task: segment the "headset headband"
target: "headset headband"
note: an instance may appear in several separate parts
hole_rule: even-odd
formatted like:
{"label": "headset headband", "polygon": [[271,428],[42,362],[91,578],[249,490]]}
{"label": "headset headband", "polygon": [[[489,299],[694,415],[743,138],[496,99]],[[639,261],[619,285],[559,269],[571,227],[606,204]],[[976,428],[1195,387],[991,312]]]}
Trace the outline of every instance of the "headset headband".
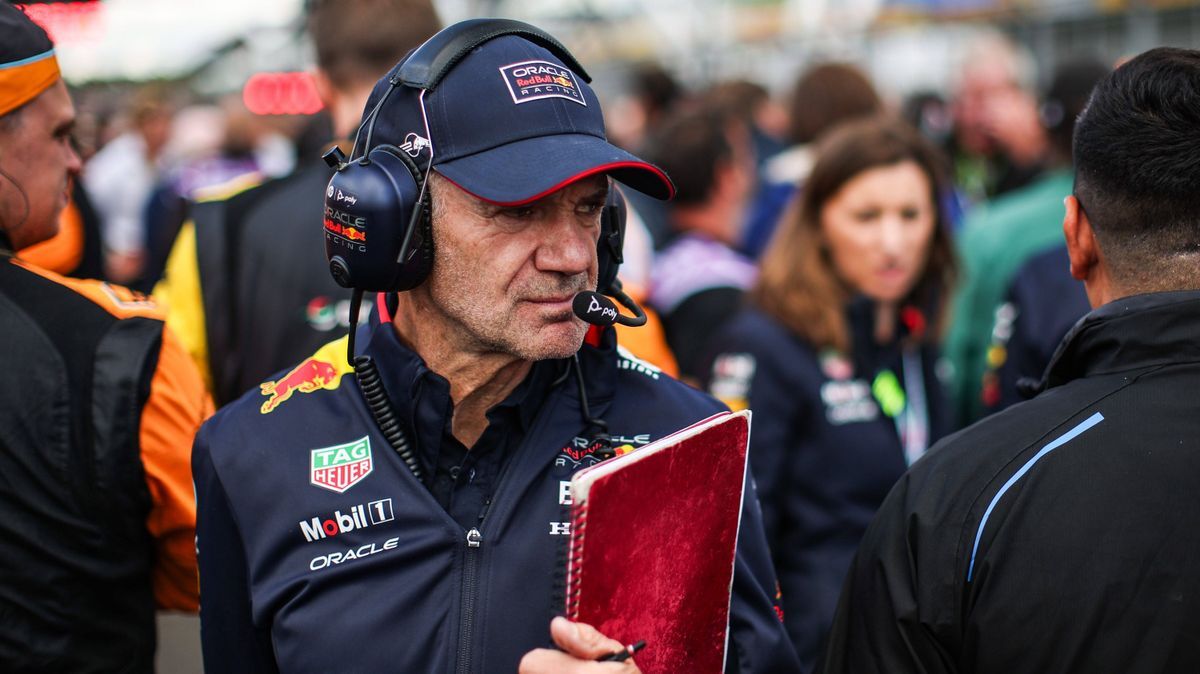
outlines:
{"label": "headset headband", "polygon": [[578,62],[558,40],[534,26],[523,22],[506,19],[483,18],[464,21],[447,30],[440,31],[416,49],[404,63],[398,72],[390,81],[393,86],[400,84],[419,89],[432,90],[457,63],[479,45],[492,39],[507,35],[516,35],[545,48],[561,59],[566,66],[587,83],[592,79]]}

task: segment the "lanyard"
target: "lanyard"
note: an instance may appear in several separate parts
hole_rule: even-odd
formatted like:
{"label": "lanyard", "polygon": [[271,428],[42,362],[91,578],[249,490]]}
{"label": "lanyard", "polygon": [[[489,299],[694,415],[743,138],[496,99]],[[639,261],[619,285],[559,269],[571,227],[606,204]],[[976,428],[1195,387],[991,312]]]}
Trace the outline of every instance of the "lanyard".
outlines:
{"label": "lanyard", "polygon": [[911,465],[924,455],[929,443],[929,422],[922,359],[919,346],[904,350],[902,364],[905,387],[907,394],[907,404],[902,414],[896,417],[897,428],[904,449],[906,464]]}
{"label": "lanyard", "polygon": [[927,401],[920,346],[903,349],[902,362],[903,390],[891,370],[885,370],[877,375],[872,384],[872,392],[882,411],[894,420],[907,465],[911,465],[925,453],[929,443],[929,425]]}

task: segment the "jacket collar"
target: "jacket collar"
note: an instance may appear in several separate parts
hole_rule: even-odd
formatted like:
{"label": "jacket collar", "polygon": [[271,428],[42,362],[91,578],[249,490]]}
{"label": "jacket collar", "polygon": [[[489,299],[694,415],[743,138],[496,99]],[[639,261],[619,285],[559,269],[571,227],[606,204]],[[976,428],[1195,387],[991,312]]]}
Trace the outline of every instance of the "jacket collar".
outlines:
{"label": "jacket collar", "polygon": [[1177,291],[1136,295],[1116,300],[1094,310],[1079,320],[1060,343],[1038,387],[1038,391],[1064,384],[1078,378],[1183,362],[1200,361],[1200,291]]}
{"label": "jacket collar", "polygon": [[[444,419],[448,424],[451,411],[448,380],[430,369],[421,357],[402,342],[391,323],[374,319],[364,353],[374,359],[389,399],[400,421],[406,429],[415,430],[418,442],[432,440],[431,435],[441,433],[443,429],[421,420]],[[525,379],[501,405],[512,404],[518,407],[525,430],[529,429],[543,399],[553,393],[578,401],[578,387],[569,358],[536,362]],[[615,330],[607,329],[600,334],[598,346],[585,343],[578,353],[592,416],[599,416],[607,409],[616,388],[617,368],[612,366],[616,349]]]}

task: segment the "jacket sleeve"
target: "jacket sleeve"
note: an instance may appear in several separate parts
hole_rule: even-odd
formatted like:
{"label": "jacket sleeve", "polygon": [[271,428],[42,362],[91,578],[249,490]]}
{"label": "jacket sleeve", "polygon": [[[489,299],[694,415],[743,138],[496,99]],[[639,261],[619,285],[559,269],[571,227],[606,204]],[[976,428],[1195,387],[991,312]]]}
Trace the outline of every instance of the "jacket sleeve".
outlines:
{"label": "jacket sleeve", "polygon": [[987,347],[993,312],[1000,297],[990,287],[987,256],[990,248],[986,243],[982,229],[986,224],[978,213],[967,219],[959,239],[958,251],[961,263],[961,277],[951,302],[952,321],[945,340],[944,355],[952,365],[951,396],[957,419],[956,426],[964,426],[980,415],[979,390],[984,368],[984,353]]}
{"label": "jacket sleeve", "polygon": [[[953,654],[938,637],[943,620],[931,619],[931,615],[945,615],[946,588],[934,587],[930,579],[954,577],[954,555],[931,554],[927,537],[933,519],[923,518],[909,507],[912,476],[911,470],[890,493],[865,534],[844,585],[828,641],[824,664],[817,669],[826,673],[881,674],[904,672],[915,674],[950,674],[958,671]],[[929,568],[918,569],[918,565],[942,567],[950,563],[948,574]]]}
{"label": "jacket sleeve", "polygon": [[199,427],[212,410],[208,396],[193,365],[170,330],[164,327],[159,359],[151,381],[150,392],[142,411],[139,434],[141,459],[152,504],[146,526],[155,541],[156,551],[152,582],[158,608],[195,612],[198,607],[197,569],[194,542],[196,512],[188,450]]}
{"label": "jacket sleeve", "polygon": [[224,488],[213,464],[206,434],[203,428],[196,441],[192,459],[198,508],[196,545],[199,560],[201,595],[200,609],[202,653],[206,672],[226,674],[264,674],[277,672],[269,630],[259,628],[253,623],[248,563],[237,525]]}
{"label": "jacket sleeve", "polygon": [[153,293],[155,300],[167,310],[167,324],[178,336],[186,351],[194,362],[207,389],[212,391],[212,377],[209,370],[207,329],[197,255],[196,231],[194,222],[188,221],[181,228],[169,255],[163,277],[155,287]]}
{"label": "jacket sleeve", "polygon": [[751,340],[745,341],[723,336],[719,343],[720,351],[706,371],[705,386],[709,393],[723,402],[733,410],[751,409],[753,413],[749,453],[749,465],[761,510],[762,525],[767,542],[773,550],[779,539],[780,503],[789,446],[795,436],[790,427],[798,412],[794,386],[783,379],[784,369],[771,360],[772,350]]}
{"label": "jacket sleeve", "polygon": [[763,532],[761,514],[753,482],[747,476],[736,558],[730,610],[730,644],[727,660],[726,672],[739,674],[794,673],[801,671],[798,659],[783,623],[779,589],[770,555]]}

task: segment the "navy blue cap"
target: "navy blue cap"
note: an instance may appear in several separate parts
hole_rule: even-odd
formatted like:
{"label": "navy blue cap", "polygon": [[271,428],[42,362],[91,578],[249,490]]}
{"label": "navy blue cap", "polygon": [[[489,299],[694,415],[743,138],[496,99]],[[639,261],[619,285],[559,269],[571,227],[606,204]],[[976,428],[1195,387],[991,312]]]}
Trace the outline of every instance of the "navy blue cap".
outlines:
{"label": "navy blue cap", "polygon": [[[548,50],[519,36],[506,34],[483,43],[460,60],[431,91],[424,91],[424,118],[419,100],[422,90],[400,85],[393,90],[380,110],[371,135],[371,145],[392,144],[402,149],[424,170],[432,149],[434,170],[479,199],[502,205],[517,205],[534,201],[582,178],[599,173],[608,174],[629,187],[661,200],[674,195],[674,186],[662,170],[607,142],[600,103],[588,83]],[[376,84],[365,109],[372,111],[402,67],[398,65]]]}

